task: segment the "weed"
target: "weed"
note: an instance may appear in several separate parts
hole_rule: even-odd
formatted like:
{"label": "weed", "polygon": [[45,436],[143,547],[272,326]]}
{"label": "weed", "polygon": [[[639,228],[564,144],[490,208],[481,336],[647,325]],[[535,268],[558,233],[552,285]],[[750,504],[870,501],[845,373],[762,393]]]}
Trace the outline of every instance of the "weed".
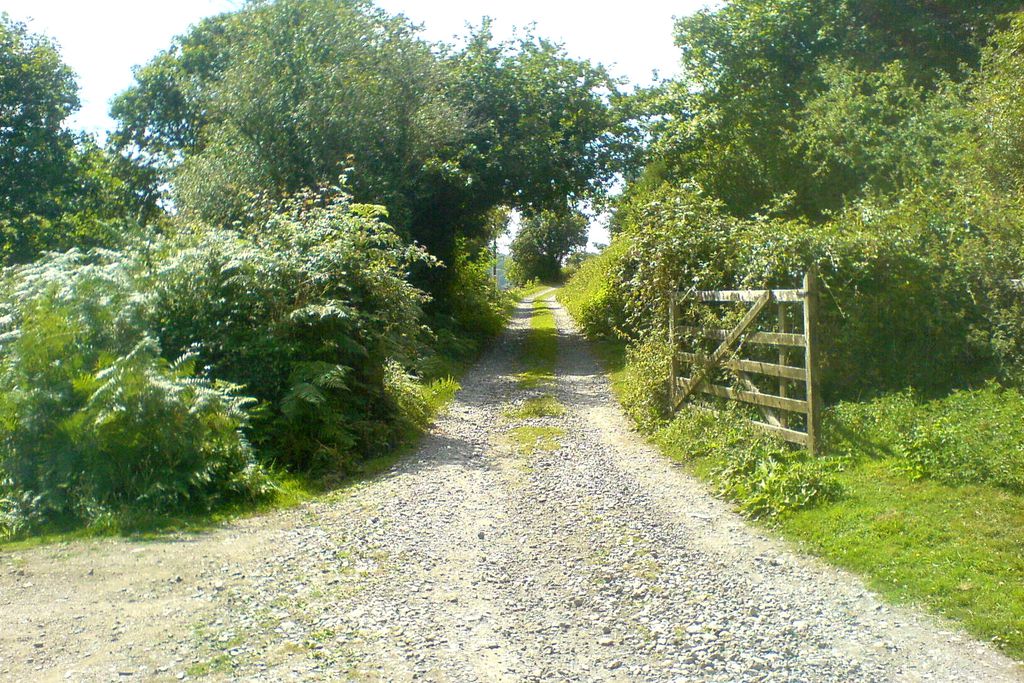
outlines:
{"label": "weed", "polygon": [[542,396],[526,400],[521,406],[504,410],[505,417],[512,419],[531,419],[549,417],[558,417],[564,415],[565,411],[565,407],[556,399],[550,395],[542,395]]}
{"label": "weed", "polygon": [[532,455],[539,452],[552,452],[558,450],[561,446],[559,439],[565,436],[565,430],[559,427],[545,426],[523,426],[509,430],[508,437],[519,454]]}
{"label": "weed", "polygon": [[231,657],[226,654],[219,654],[208,660],[196,663],[188,667],[185,672],[187,676],[196,678],[214,675],[215,674],[228,674],[232,672],[234,667]]}

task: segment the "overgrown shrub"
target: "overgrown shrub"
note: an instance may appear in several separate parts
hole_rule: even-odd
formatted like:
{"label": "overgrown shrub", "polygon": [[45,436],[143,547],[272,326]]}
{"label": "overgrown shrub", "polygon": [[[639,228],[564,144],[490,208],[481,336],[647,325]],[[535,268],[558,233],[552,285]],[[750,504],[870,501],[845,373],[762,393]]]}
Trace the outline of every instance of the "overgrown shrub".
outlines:
{"label": "overgrown shrub", "polygon": [[446,377],[426,383],[419,377],[412,374],[395,361],[390,361],[385,367],[385,394],[395,407],[396,428],[406,435],[415,435],[427,428],[440,405],[452,399],[460,387],[452,377]]}
{"label": "overgrown shrub", "polygon": [[384,394],[385,366],[391,359],[412,368],[429,338],[421,308],[428,297],[409,283],[405,274],[414,264],[433,263],[423,250],[407,244],[380,219],[381,209],[350,204],[345,196],[329,198],[301,194],[270,215],[239,230],[211,230],[200,226],[177,237],[160,257],[146,286],[152,298],[153,323],[164,348],[175,354],[197,342],[199,355],[215,376],[242,385],[260,402],[254,417],[253,441],[265,456],[293,468],[342,467],[393,442],[394,405]]}
{"label": "overgrown shrub", "polygon": [[197,372],[193,353],[171,363],[161,358],[159,346],[145,329],[145,300],[133,287],[138,264],[113,252],[97,252],[88,256],[71,251],[6,273],[2,296],[4,330],[0,360],[0,491],[5,499],[4,523],[9,529],[59,515],[91,521],[112,510],[138,505],[157,512],[184,505],[205,506],[228,497],[263,495],[269,486],[242,431],[247,424],[246,404],[252,401],[238,395],[239,387],[211,380]]}
{"label": "overgrown shrub", "polygon": [[[830,400],[868,395],[911,386],[927,391],[942,391],[991,374],[1000,364],[1010,366],[1016,361],[1001,354],[1013,345],[999,342],[1001,338],[1019,339],[1021,332],[1006,312],[1012,310],[1010,279],[1021,266],[1020,238],[1024,235],[1024,221],[1008,210],[985,216],[981,209],[911,191],[894,204],[862,203],[820,226],[797,220],[761,218],[743,220],[723,214],[718,204],[702,196],[698,187],[663,188],[625,207],[628,243],[619,269],[631,277],[608,278],[630,315],[626,325],[635,340],[647,334],[664,335],[668,291],[672,290],[783,287],[799,286],[802,274],[812,265],[819,270],[824,291],[820,311],[822,374],[825,392]],[[582,315],[595,308],[601,290],[593,285],[585,302],[574,302],[573,308]],[[709,311],[709,306],[684,306],[683,317]],[[589,328],[609,327],[602,310]],[[574,295],[584,288],[569,284]]]}
{"label": "overgrown shrub", "polygon": [[756,518],[770,518],[835,500],[842,494],[842,487],[834,477],[837,461],[811,458],[805,452],[796,450],[747,426],[734,411],[714,413],[692,408],[681,411],[670,423],[655,434],[655,441],[671,456],[686,460],[707,459],[706,468],[715,488],[725,497],[736,502],[743,513]]}
{"label": "overgrown shrub", "polygon": [[623,269],[626,264],[625,257],[629,250],[628,238],[619,238],[599,254],[581,262],[565,286],[558,294],[558,299],[570,313],[584,334],[592,338],[613,338],[623,334],[626,322],[625,303],[622,296],[625,274]]}
{"label": "overgrown shrub", "polygon": [[640,427],[649,430],[663,423],[670,415],[668,389],[670,379],[670,364],[671,352],[667,340],[648,336],[627,349],[626,356],[625,377],[620,394],[620,398],[626,411],[637,423]]}
{"label": "overgrown shrub", "polygon": [[[414,266],[433,267],[434,261],[420,248],[408,245],[381,219],[382,209],[351,204],[346,196],[332,192],[297,196],[247,224],[231,230],[187,225],[171,236],[153,236],[122,251],[52,254],[35,264],[5,271],[0,291],[4,333],[0,340],[0,493],[7,527],[68,514],[88,521],[120,508],[142,505],[156,511],[266,493],[269,485],[257,460],[303,470],[325,467],[340,471],[423,427],[440,397],[452,394],[453,381],[423,386],[420,376],[435,339],[424,323],[425,294],[408,283],[408,270]],[[479,276],[469,272],[473,287],[479,290]]]}

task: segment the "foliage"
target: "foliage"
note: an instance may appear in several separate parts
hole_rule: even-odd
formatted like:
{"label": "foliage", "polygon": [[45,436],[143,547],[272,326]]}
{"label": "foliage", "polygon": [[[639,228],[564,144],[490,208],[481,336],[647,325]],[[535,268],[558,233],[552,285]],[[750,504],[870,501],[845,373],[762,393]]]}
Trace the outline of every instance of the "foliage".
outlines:
{"label": "foliage", "polygon": [[470,114],[470,143],[476,152],[464,162],[476,179],[476,192],[494,193],[488,203],[504,203],[532,216],[544,210],[556,210],[589,197],[599,196],[618,171],[622,153],[617,136],[620,115],[611,105],[618,95],[618,85],[602,66],[569,57],[563,46],[525,32],[506,42],[496,42],[488,18],[466,38],[465,48],[450,55],[454,96]]}
{"label": "foliage", "polygon": [[412,437],[418,435],[430,426],[430,422],[442,406],[450,402],[460,387],[451,376],[426,383],[409,372],[396,361],[392,360],[385,364],[384,389],[386,395],[396,408],[395,422],[397,430],[404,436]]}
{"label": "foliage", "polygon": [[620,237],[599,254],[583,262],[558,294],[558,299],[570,313],[584,334],[593,339],[606,339],[624,335],[626,326],[625,303],[621,295],[623,290],[622,282],[629,277],[623,269],[627,262],[625,257],[629,249],[628,237]]}
{"label": "foliage", "polygon": [[489,249],[485,248],[474,254],[467,240],[462,239],[457,242],[453,258],[445,267],[451,270],[448,280],[450,284],[444,296],[444,307],[440,313],[451,317],[448,321],[435,321],[434,328],[449,328],[457,332],[460,338],[475,343],[477,349],[481,343],[498,335],[505,327],[512,302],[509,296],[496,288],[493,272],[495,260]]}
{"label": "foliage", "polygon": [[733,412],[716,413],[690,408],[682,411],[667,425],[653,432],[655,442],[673,457],[693,461],[703,461],[698,464],[723,496],[736,502],[741,511],[754,518],[774,518],[834,501],[842,495],[842,489],[835,478],[836,462],[831,460],[812,460],[802,451],[798,451],[778,440],[758,433]]}
{"label": "foliage", "polygon": [[[790,214],[817,218],[842,206],[841,199],[856,196],[862,188],[846,185],[836,187],[816,180],[816,168],[793,141],[808,105],[835,84],[834,65],[841,62],[850,73],[884,71],[890,63],[899,62],[911,87],[929,87],[946,77],[960,82],[978,63],[980,49],[1002,13],[1019,9],[1017,1],[1002,0],[980,4],[963,0],[938,4],[925,2],[846,2],[842,0],[733,0],[717,8],[700,11],[676,22],[676,41],[682,52],[683,77],[648,98],[646,119],[654,138],[649,168],[676,182],[694,179],[724,203],[729,213],[745,216],[772,205],[774,199],[791,194]],[[868,140],[868,144],[886,144],[885,138]]]}
{"label": "foliage", "polygon": [[172,363],[161,358],[159,344],[145,331],[145,308],[133,286],[137,264],[101,251],[90,256],[73,251],[9,273],[3,286],[4,329],[0,383],[0,489],[7,499],[10,528],[57,515],[92,521],[108,512],[130,506],[144,506],[157,511],[188,505],[201,507],[232,496],[258,496],[267,493],[267,483],[242,432],[249,421],[245,407],[252,400],[238,396],[239,387],[212,380],[197,371],[194,353],[188,353]]}
{"label": "foliage", "polygon": [[894,394],[866,403],[841,403],[835,407],[829,421],[829,448],[850,458],[879,457],[892,458],[899,470],[914,479],[931,478],[950,485],[987,484],[1024,494],[1024,397],[1016,389],[1006,389],[992,383],[981,389],[957,391],[943,398],[926,401],[910,392]]}
{"label": "foliage", "polygon": [[915,83],[905,62],[892,61],[870,72],[842,62],[823,63],[818,67],[823,90],[807,102],[788,137],[791,147],[800,154],[810,172],[801,191],[804,195],[815,197],[815,204],[823,208],[837,208],[871,194],[889,194],[904,188],[930,183],[944,168],[950,141],[960,134],[966,125],[959,111],[963,89],[946,80],[929,90]]}
{"label": "foliage", "polygon": [[978,150],[977,164],[983,172],[983,176],[997,191],[1019,196],[1024,186],[1024,128],[1024,88],[1020,76],[1024,67],[1024,14],[1018,13],[1012,20],[1009,27],[995,36],[991,44],[984,50],[981,68],[972,78],[971,102],[966,114],[972,118],[972,136],[965,151]]}
{"label": "foliage", "polygon": [[[991,257],[1002,252],[1012,264],[1015,247],[1010,240],[996,243],[964,228],[958,207],[945,206],[934,198],[911,194],[896,208],[862,205],[821,226],[785,219],[740,220],[724,214],[719,205],[696,190],[663,188],[629,207],[627,242],[618,271],[629,276],[595,283],[592,297],[611,285],[629,316],[622,327],[636,340],[642,333],[665,337],[667,294],[670,290],[790,287],[798,286],[803,272],[813,265],[819,269],[825,288],[820,322],[823,384],[828,397],[851,397],[910,386],[936,391],[991,372],[999,354],[988,306],[999,299],[978,297],[980,292],[998,292],[1009,287],[1007,265],[998,270],[981,268],[974,255],[983,248]],[[618,316],[596,314],[596,320],[583,326],[596,329],[620,324]],[[687,305],[681,313],[684,319],[707,315],[710,307]],[[576,311],[601,311],[593,297],[574,304]],[[573,282],[567,291],[577,291]]]}
{"label": "foliage", "polygon": [[[243,218],[253,193],[274,198],[329,182],[349,168],[351,190],[358,201],[387,205],[393,226],[446,262],[454,259],[458,238],[489,238],[489,212],[500,205],[537,209],[596,191],[611,174],[604,137],[613,124],[606,97],[613,85],[604,70],[568,57],[560,46],[528,36],[510,43],[496,44],[486,24],[468,38],[463,50],[427,43],[404,17],[390,15],[364,0],[283,0],[249,4],[237,12],[206,20],[137,72],[137,84],[118,98],[113,110],[120,122],[112,141],[120,152],[138,164],[151,189],[162,178],[172,178],[177,204],[207,221],[221,224]],[[443,292],[453,271],[432,269],[418,273],[434,295]]]}
{"label": "foliage", "polygon": [[24,24],[14,22],[5,14],[0,14],[0,262],[27,263],[45,250],[117,245],[131,217],[130,202],[121,180],[115,174],[112,162],[88,137],[75,135],[64,127],[64,122],[79,106],[74,74],[61,60],[55,45],[43,36],[29,34]]}
{"label": "foliage", "polygon": [[619,398],[630,417],[643,429],[650,431],[660,427],[670,417],[668,391],[670,372],[670,349],[664,337],[649,335],[626,349],[624,370],[619,393]]}
{"label": "foliage", "polygon": [[559,211],[544,211],[536,215],[525,217],[511,245],[511,264],[508,272],[510,280],[517,285],[536,279],[544,282],[557,282],[561,276],[562,265],[569,254],[586,246],[588,222],[584,214],[571,210]]}
{"label": "foliage", "polygon": [[410,267],[433,262],[421,249],[407,245],[379,218],[380,208],[355,205],[336,190],[298,195],[270,211],[266,220],[230,232],[199,226],[132,244],[124,250],[58,253],[8,273],[3,292],[6,332],[2,353],[3,493],[12,506],[45,518],[66,514],[90,521],[109,510],[144,504],[158,510],[213,502],[233,496],[265,494],[266,486],[249,441],[261,460],[303,470],[326,468],[341,472],[422,427],[454,383],[442,380],[424,388],[415,372],[431,340],[421,308],[427,297],[406,280]]}
{"label": "foliage", "polygon": [[344,467],[362,454],[377,450],[392,442],[390,426],[396,408],[385,392],[385,366],[392,359],[412,368],[426,339],[421,308],[427,297],[405,279],[410,267],[433,261],[420,249],[406,245],[390,228],[378,220],[378,208],[353,205],[335,190],[323,195],[299,194],[265,220],[247,226],[241,232],[201,229],[180,234],[145,286],[153,298],[157,333],[166,349],[175,353],[198,341],[202,361],[216,376],[244,386],[263,406],[256,417],[254,442],[280,462],[299,469],[319,466]]}
{"label": "foliage", "polygon": [[[13,21],[5,14],[0,14],[0,220],[11,221],[34,215],[53,218],[57,212],[50,193],[65,186],[70,180],[69,161],[74,145],[74,136],[62,127],[62,123],[79,105],[73,73],[61,60],[54,44],[42,36],[29,34],[25,25]],[[9,224],[4,246],[7,253],[23,252],[16,226]]]}
{"label": "foliage", "polygon": [[[991,375],[1013,383],[1024,376],[1024,305],[1011,282],[1024,274],[1024,216],[1014,138],[1019,126],[1021,16],[993,34],[999,13],[1017,6],[991,2],[980,12],[973,3],[950,3],[941,10],[921,3],[811,3],[800,0],[737,0],[678,21],[676,35],[683,53],[684,79],[642,99],[649,107],[651,142],[648,167],[628,185],[613,222],[617,239],[631,242],[612,286],[629,314],[624,330],[637,340],[643,334],[663,334],[667,291],[797,285],[804,270],[816,265],[826,289],[822,308],[823,374],[827,398],[853,398],[911,386],[937,393]],[[617,319],[606,312],[586,328],[619,327]]]}

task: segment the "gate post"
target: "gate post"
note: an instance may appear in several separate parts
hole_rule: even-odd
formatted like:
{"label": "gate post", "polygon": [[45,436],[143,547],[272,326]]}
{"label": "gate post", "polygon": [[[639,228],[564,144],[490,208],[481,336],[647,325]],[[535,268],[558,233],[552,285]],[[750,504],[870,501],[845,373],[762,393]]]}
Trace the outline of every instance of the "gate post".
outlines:
{"label": "gate post", "polygon": [[669,391],[670,409],[675,412],[676,406],[676,400],[678,373],[677,360],[677,350],[675,330],[676,304],[676,291],[674,290],[669,293],[668,309],[668,340],[670,348],[670,378]]}
{"label": "gate post", "polygon": [[812,267],[806,273],[804,279],[804,324],[806,383],[808,451],[813,456],[817,454],[820,446],[821,410],[821,400],[819,380],[817,327],[819,292],[816,268]]}

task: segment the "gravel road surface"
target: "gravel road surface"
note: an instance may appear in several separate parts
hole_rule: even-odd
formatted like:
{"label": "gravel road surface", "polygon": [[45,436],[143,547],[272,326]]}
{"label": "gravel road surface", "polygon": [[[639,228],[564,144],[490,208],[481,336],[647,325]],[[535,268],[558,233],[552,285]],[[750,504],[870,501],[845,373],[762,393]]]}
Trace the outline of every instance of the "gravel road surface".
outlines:
{"label": "gravel road surface", "polygon": [[[594,358],[560,306],[546,298],[560,325],[558,378],[551,385],[524,389],[515,379],[531,307],[522,303],[508,332],[463,380],[463,391],[415,451],[385,474],[292,509],[237,521],[213,531],[148,540],[114,539],[68,543],[0,554],[0,680],[173,680],[538,681],[1024,681],[1021,666],[934,617],[884,604],[855,577],[800,554],[750,525],[632,432]],[[509,411],[545,393],[567,408],[560,416],[517,419]],[[511,435],[520,427],[546,427],[549,451],[525,449]]]}

